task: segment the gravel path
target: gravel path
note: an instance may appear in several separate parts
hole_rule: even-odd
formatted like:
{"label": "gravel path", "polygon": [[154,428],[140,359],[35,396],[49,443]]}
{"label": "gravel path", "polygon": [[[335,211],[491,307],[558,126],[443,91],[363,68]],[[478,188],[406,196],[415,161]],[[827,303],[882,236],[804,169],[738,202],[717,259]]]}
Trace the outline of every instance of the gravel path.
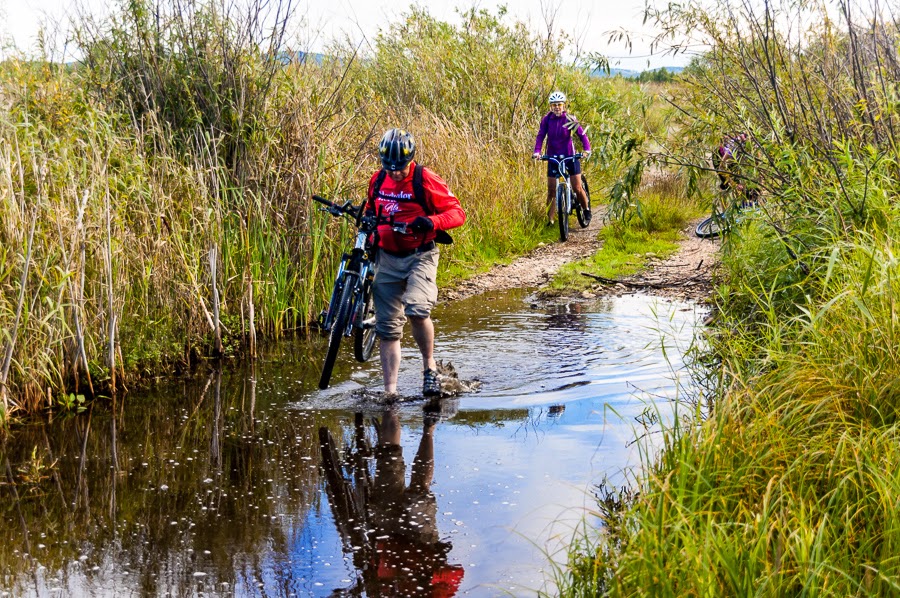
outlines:
{"label": "gravel path", "polygon": [[[672,298],[702,300],[711,293],[711,274],[721,242],[716,239],[710,240],[697,238],[693,233],[696,223],[692,223],[685,231],[680,250],[668,259],[651,261],[645,271],[612,284],[597,281],[585,295],[586,298],[609,294],[644,292]],[[486,273],[478,275],[452,288],[441,291],[441,301],[457,300],[489,291],[517,288],[539,287],[548,282],[563,264],[585,258],[597,252],[603,244],[597,237],[605,216],[597,206],[592,224],[587,229],[571,228],[568,242],[562,243],[542,244],[533,251],[507,265],[498,265]]]}

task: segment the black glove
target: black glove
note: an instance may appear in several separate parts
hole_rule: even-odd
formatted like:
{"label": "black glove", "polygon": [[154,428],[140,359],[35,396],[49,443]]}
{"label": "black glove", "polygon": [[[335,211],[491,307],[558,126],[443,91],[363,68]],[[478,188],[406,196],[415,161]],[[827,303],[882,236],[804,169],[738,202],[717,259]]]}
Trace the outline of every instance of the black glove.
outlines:
{"label": "black glove", "polygon": [[430,231],[434,230],[434,223],[430,218],[422,216],[418,216],[409,224],[409,229],[414,232],[423,232]]}

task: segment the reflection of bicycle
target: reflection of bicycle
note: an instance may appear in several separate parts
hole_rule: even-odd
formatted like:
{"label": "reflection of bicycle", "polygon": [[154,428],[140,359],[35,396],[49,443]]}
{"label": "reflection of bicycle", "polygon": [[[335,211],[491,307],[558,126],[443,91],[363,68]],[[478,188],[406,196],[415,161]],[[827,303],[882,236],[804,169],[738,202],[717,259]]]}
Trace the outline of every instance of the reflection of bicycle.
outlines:
{"label": "reflection of bicycle", "polygon": [[[578,153],[572,156],[560,156],[542,155],[539,160],[554,162],[557,166],[558,171],[556,192],[557,214],[561,241],[567,241],[569,230],[568,216],[574,210],[580,226],[585,229],[588,225],[585,212],[579,201],[573,201],[573,194],[569,180],[570,176],[566,168],[567,162],[582,158],[583,153]],[[582,173],[582,184],[590,206],[590,193],[586,177]]]}
{"label": "reflection of bicycle", "polygon": [[328,306],[319,316],[320,328],[330,335],[319,384],[319,388],[326,389],[329,383],[342,337],[354,336],[354,354],[357,361],[365,362],[372,356],[375,342],[375,315],[372,288],[374,273],[375,236],[378,220],[372,217],[362,217],[363,206],[356,208],[348,201],[342,205],[338,205],[316,195],[312,199],[327,206],[321,209],[336,217],[346,217],[354,219],[358,229],[355,245],[350,253],[343,253]]}

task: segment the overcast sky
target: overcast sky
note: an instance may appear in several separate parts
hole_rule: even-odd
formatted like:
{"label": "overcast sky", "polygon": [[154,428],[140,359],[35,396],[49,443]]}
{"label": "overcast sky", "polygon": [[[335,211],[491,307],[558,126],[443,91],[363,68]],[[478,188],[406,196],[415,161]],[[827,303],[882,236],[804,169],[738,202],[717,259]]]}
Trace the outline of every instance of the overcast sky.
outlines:
{"label": "overcast sky", "polygon": [[[683,66],[690,58],[685,56],[650,56],[647,40],[649,32],[643,31],[641,23],[644,0],[511,0],[506,2],[495,0],[429,0],[426,4],[430,14],[439,19],[458,23],[456,8],[478,7],[494,12],[499,5],[506,4],[510,16],[529,23],[533,31],[546,31],[546,15],[555,13],[555,26],[564,28],[580,41],[583,52],[598,52],[610,57],[611,66],[639,70],[664,66]],[[377,32],[409,10],[411,3],[392,0],[295,0],[298,15],[305,15],[308,26],[303,36],[313,40],[311,51],[321,50],[327,40],[348,35],[354,40],[372,39]],[[42,19],[63,20],[76,2],[87,6],[94,12],[103,12],[111,0],[0,0],[0,36],[13,41],[17,49],[28,52],[33,50],[39,25]],[[623,44],[608,45],[609,31],[623,29],[638,33],[633,39],[631,55]]]}

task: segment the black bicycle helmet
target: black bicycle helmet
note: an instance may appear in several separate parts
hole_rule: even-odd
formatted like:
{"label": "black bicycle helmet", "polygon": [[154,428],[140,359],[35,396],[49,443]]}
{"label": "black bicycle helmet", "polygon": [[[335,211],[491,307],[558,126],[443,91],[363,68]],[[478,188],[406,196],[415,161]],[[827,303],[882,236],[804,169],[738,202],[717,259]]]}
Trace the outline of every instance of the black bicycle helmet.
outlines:
{"label": "black bicycle helmet", "polygon": [[403,170],[413,159],[415,155],[415,142],[412,134],[405,130],[397,128],[393,128],[384,133],[379,145],[379,155],[384,169],[388,171],[396,171]]}

